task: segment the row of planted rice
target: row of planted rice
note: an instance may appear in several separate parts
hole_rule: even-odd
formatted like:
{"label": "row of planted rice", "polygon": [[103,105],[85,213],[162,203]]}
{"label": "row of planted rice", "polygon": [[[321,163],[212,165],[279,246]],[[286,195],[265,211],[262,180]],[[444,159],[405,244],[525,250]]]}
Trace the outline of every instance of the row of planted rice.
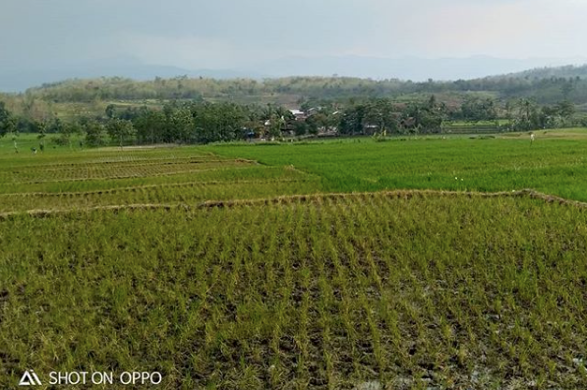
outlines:
{"label": "row of planted rice", "polygon": [[0,172],[0,213],[21,212],[35,210],[65,210],[106,206],[152,204],[181,202],[192,203],[207,200],[224,200],[256,198],[282,195],[314,193],[320,190],[320,179],[286,167],[270,167],[261,165],[253,161],[223,158],[210,154],[195,152],[191,155],[184,153],[176,156],[177,149],[144,151],[134,153],[113,155],[108,151],[101,154],[87,152],[81,160],[78,154],[65,155],[48,163],[29,161],[19,164],[6,164],[6,168]]}
{"label": "row of planted rice", "polygon": [[587,386],[584,358],[587,333],[584,302],[587,297],[587,211],[579,207],[527,198],[421,194],[398,195],[372,194],[282,198],[273,202],[238,202],[206,208],[180,207],[50,214],[42,218],[19,214],[0,221],[0,349],[3,361],[0,376],[15,384],[23,370],[33,366],[38,373],[73,370],[118,371],[134,367],[164,373],[164,388],[368,388],[366,384],[380,388],[579,388]]}

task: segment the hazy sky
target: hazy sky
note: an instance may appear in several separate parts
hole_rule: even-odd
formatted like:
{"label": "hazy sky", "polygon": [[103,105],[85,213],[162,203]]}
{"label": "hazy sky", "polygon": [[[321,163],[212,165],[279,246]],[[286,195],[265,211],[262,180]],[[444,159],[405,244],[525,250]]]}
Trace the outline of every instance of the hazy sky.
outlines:
{"label": "hazy sky", "polygon": [[587,32],[587,0],[249,0],[0,0],[0,66],[51,65],[100,59],[135,58],[147,63],[192,68],[230,68],[267,60],[293,56],[353,55],[400,58],[407,56],[429,57],[462,57],[478,55],[512,58],[543,57],[587,57],[587,46],[584,42]]}

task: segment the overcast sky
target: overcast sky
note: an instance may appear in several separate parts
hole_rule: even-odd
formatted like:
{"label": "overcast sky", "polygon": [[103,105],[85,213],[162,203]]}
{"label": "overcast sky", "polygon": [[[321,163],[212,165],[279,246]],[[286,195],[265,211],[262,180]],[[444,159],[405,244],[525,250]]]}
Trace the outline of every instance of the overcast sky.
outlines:
{"label": "overcast sky", "polygon": [[135,58],[149,64],[172,65],[191,69],[212,68],[232,68],[261,61],[293,56],[304,57],[350,55],[397,58],[412,56],[431,58],[485,55],[504,58],[553,57],[571,58],[587,57],[587,46],[584,42],[587,32],[587,0],[250,0],[0,0],[0,66],[16,67],[34,64],[43,66],[100,59]]}

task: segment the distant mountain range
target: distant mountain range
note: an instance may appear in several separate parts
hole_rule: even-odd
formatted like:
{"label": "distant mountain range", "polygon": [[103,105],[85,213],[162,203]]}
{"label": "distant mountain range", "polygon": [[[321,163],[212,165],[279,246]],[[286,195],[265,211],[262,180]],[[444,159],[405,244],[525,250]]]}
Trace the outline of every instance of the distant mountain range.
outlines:
{"label": "distant mountain range", "polygon": [[206,70],[192,71],[178,67],[144,64],[135,60],[123,59],[121,60],[104,60],[95,62],[38,68],[32,67],[0,69],[0,91],[7,92],[18,92],[47,83],[52,83],[69,79],[80,79],[104,77],[120,77],[138,80],[150,80],[156,77],[171,78],[179,76],[217,78],[222,79],[248,77],[255,77],[251,73],[228,70]]}
{"label": "distant mountain range", "polygon": [[118,59],[104,60],[88,63],[67,64],[44,67],[25,66],[21,68],[0,68],[0,92],[19,92],[31,87],[73,78],[89,78],[117,76],[139,80],[148,80],[156,77],[169,78],[180,76],[226,79],[235,78],[252,78],[256,79],[292,76],[330,76],[334,75],[378,79],[398,79],[411,81],[474,79],[494,75],[514,74],[519,71],[518,77],[549,77],[558,75],[569,77],[580,75],[587,76],[587,68],[581,67],[551,68],[570,64],[579,65],[587,63],[587,58],[555,59],[544,58],[524,59],[504,59],[482,56],[458,58],[425,59],[412,57],[397,59],[350,56],[313,58],[293,57],[261,62],[253,66],[230,69],[214,69],[192,70],[177,67],[145,64],[135,59]]}
{"label": "distant mountain range", "polygon": [[566,65],[568,66],[535,68],[516,73],[507,74],[498,76],[493,76],[494,78],[505,77],[528,78],[533,79],[531,78],[545,79],[554,77],[559,78],[587,78],[587,65],[581,65],[577,66],[573,65]]}
{"label": "distant mountain range", "polygon": [[494,75],[510,74],[536,68],[586,64],[587,58],[561,59],[538,58],[530,59],[504,59],[485,56],[479,56],[464,58],[451,58],[425,59],[412,57],[399,59],[394,59],[347,56],[345,57],[297,58],[288,58],[262,64],[258,67],[265,74],[275,77],[281,77],[294,75],[305,76],[317,75],[324,76],[334,75],[378,79],[396,79],[418,81],[425,81],[429,79],[440,81],[476,79]]}

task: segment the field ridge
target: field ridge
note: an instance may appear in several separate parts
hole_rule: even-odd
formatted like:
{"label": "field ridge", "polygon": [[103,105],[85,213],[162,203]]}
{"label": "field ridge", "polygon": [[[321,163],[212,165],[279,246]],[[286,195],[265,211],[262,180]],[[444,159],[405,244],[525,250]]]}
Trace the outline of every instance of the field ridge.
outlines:
{"label": "field ridge", "polygon": [[[281,204],[301,203],[324,200],[333,200],[345,198],[372,198],[378,196],[390,198],[401,198],[408,199],[416,197],[422,198],[427,196],[438,197],[462,197],[493,198],[502,197],[513,198],[522,197],[539,200],[546,202],[582,208],[587,208],[587,202],[581,202],[539,192],[532,189],[523,189],[518,191],[506,192],[508,191],[494,192],[431,190],[400,190],[345,193],[322,193],[307,195],[291,195],[266,198],[231,200],[209,200],[195,204],[181,203],[148,203],[69,208],[61,209],[39,209],[23,211],[4,212],[0,213],[0,221],[7,220],[20,216],[26,215],[37,218],[41,218],[78,212],[109,211],[117,212],[124,210],[163,210],[182,209],[186,210],[216,208],[230,208],[242,206],[251,206]],[[110,192],[107,190],[95,192]]]}

